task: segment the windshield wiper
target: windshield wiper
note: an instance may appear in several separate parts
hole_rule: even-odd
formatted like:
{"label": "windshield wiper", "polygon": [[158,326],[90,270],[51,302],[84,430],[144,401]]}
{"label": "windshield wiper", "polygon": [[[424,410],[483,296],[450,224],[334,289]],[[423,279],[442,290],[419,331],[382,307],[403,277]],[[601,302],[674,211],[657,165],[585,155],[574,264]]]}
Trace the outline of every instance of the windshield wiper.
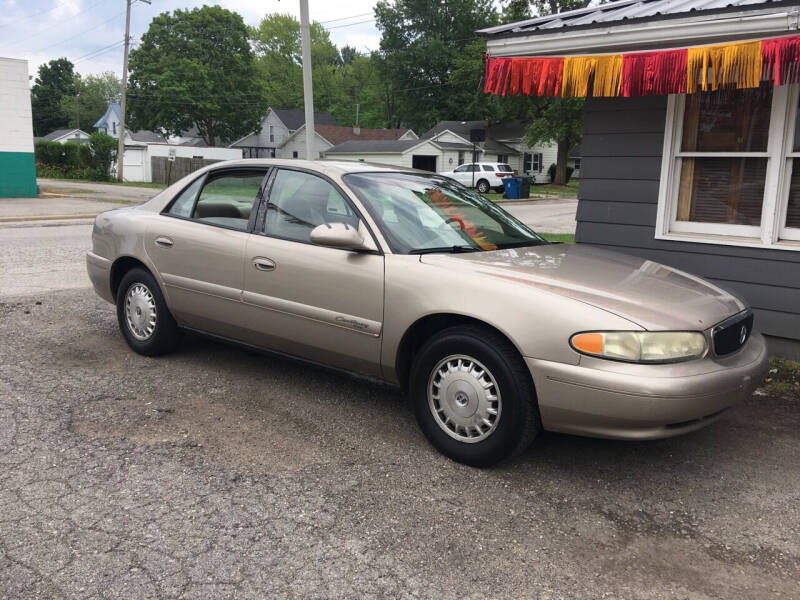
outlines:
{"label": "windshield wiper", "polygon": [[453,245],[455,246],[437,247],[412,249],[407,254],[418,254],[441,253],[463,253],[479,251],[481,249],[470,246],[464,245]]}

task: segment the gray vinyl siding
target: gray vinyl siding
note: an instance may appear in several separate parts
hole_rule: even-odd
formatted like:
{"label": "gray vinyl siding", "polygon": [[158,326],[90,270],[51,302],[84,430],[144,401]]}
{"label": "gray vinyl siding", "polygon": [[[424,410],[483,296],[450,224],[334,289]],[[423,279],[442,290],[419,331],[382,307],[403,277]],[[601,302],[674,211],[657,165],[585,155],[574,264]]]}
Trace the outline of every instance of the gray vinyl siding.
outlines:
{"label": "gray vinyl siding", "polygon": [[585,106],[582,163],[576,236],[576,242],[600,245],[649,259],[697,274],[741,294],[754,308],[758,328],[767,335],[800,341],[800,252],[662,240],[654,239],[666,112],[667,98],[661,95],[641,98],[587,99]]}

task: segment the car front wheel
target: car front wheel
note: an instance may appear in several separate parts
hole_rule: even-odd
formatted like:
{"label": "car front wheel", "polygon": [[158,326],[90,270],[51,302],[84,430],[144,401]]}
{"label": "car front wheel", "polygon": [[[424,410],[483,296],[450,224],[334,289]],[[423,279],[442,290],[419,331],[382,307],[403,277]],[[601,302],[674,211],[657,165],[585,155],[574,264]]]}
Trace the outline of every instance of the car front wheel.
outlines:
{"label": "car front wheel", "polygon": [[118,289],[116,301],[119,327],[128,345],[136,352],[143,355],[154,356],[172,351],[180,343],[181,332],[169,311],[159,287],[151,273],[141,268],[134,268],[124,275]]}
{"label": "car front wheel", "polygon": [[478,467],[486,467],[522,452],[541,429],[534,388],[529,372],[517,350],[502,336],[489,328],[467,325],[445,329],[425,343],[414,360],[409,388],[418,423],[428,439],[439,451],[455,461]]}

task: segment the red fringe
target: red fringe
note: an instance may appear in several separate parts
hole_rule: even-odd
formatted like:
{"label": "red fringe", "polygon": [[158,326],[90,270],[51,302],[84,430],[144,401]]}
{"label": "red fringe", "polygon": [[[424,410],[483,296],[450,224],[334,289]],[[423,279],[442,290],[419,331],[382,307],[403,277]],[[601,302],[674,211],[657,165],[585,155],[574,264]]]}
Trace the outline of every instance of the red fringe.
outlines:
{"label": "red fringe", "polygon": [[649,95],[662,95],[680,93],[685,93],[687,80],[687,49],[682,49],[628,54],[623,55],[621,94],[626,97]]}
{"label": "red fringe", "polygon": [[563,70],[563,58],[516,58],[512,59],[509,93],[533,96],[559,96],[561,92],[561,86]]}
{"label": "red fringe", "polygon": [[506,95],[508,92],[512,59],[501,57],[491,57],[487,59],[485,69],[485,81],[484,92],[497,95]]}
{"label": "red fringe", "polygon": [[762,56],[766,80],[773,80],[775,85],[783,85],[800,81],[800,36],[766,39],[762,40]]}

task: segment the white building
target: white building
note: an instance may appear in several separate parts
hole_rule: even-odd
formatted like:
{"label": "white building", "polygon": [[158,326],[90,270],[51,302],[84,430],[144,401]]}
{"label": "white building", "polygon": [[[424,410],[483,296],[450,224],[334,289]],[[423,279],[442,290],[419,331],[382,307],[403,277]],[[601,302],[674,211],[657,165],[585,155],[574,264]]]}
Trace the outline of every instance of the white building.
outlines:
{"label": "white building", "polygon": [[[405,140],[417,140],[418,136],[410,129],[406,128],[394,129],[379,129],[319,124],[315,124],[314,149],[314,154],[310,159],[315,160],[323,157],[326,152],[332,148],[348,141],[357,140],[384,141]],[[306,129],[304,123],[299,129],[289,136],[278,150],[277,158],[285,158],[306,159]]]}
{"label": "white building", "polygon": [[[289,137],[305,124],[305,118],[304,111],[300,109],[283,109],[269,108],[261,123],[259,130],[255,131],[232,143],[230,147],[241,148],[244,158],[273,158],[278,157],[278,149],[285,144]],[[330,113],[314,113],[315,126],[339,125]]]}
{"label": "white building", "polygon": [[42,140],[58,142],[64,144],[68,142],[88,143],[90,135],[80,129],[74,128],[72,129],[62,129],[56,130],[40,138],[35,138],[35,140]]}
{"label": "white building", "polygon": [[0,57],[0,197],[33,197],[37,196],[31,103],[27,61]]}

